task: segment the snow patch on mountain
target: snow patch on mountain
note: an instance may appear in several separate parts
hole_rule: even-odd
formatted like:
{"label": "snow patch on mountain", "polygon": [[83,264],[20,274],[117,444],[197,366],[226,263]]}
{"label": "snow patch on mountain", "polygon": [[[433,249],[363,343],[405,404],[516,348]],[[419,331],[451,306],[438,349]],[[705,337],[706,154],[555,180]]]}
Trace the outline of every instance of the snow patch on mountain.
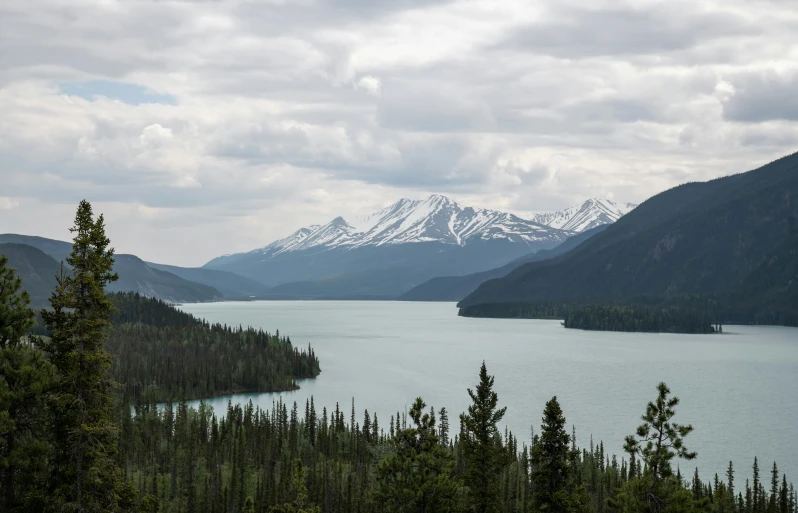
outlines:
{"label": "snow patch on mountain", "polygon": [[509,213],[463,206],[443,195],[434,194],[423,200],[402,199],[387,207],[369,215],[356,217],[350,223],[341,216],[323,225],[312,225],[300,229],[286,237],[249,253],[261,254],[264,260],[288,252],[310,250],[324,251],[335,248],[354,248],[428,242],[438,242],[460,246],[479,241],[500,240],[529,245],[543,241],[559,242],[571,235],[604,224],[612,223],[637,205],[627,203],[618,203],[605,199],[590,199],[580,205],[557,212],[537,214],[530,219],[524,219]]}
{"label": "snow patch on mountain", "polygon": [[555,228],[577,232],[582,232],[600,225],[613,223],[638,205],[631,203],[617,203],[607,199],[592,198],[579,205],[561,211],[549,213],[543,213],[532,216],[532,220],[538,223]]}
{"label": "snow patch on mountain", "polygon": [[324,225],[316,225],[303,228],[284,238],[257,250],[267,258],[286,252],[312,249],[351,248],[425,242],[439,242],[461,246],[480,240],[504,239],[513,242],[529,244],[547,240],[562,241],[570,235],[570,231],[546,226],[534,221],[522,219],[512,214],[483,209],[462,206],[445,196],[435,194],[423,200],[403,199],[373,214],[357,217],[351,223],[340,217]]}

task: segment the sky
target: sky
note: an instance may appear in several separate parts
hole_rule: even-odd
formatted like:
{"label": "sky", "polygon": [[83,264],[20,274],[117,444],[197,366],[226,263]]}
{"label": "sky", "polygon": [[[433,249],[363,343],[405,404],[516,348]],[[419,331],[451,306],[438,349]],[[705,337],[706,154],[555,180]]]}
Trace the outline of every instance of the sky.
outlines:
{"label": "sky", "polygon": [[0,231],[67,239],[77,202],[85,198],[104,216],[116,251],[163,263],[197,266],[218,255],[258,248],[303,226],[371,212],[405,197],[419,199],[440,192],[466,205],[524,214],[563,209],[595,196],[636,203],[678,184],[746,171],[798,150],[798,17],[794,0],[501,0],[5,0],[0,3]]}

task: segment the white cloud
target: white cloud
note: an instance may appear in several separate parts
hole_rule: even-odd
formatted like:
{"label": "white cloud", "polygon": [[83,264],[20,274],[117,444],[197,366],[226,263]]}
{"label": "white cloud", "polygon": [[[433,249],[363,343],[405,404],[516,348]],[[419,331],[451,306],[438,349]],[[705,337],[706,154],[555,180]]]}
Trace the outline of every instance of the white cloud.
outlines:
{"label": "white cloud", "polygon": [[0,210],[10,210],[15,208],[19,206],[19,202],[14,198],[2,197],[0,195]]}
{"label": "white cloud", "polygon": [[359,88],[364,90],[368,93],[374,96],[380,96],[382,88],[382,83],[379,78],[370,75],[362,77],[358,80],[357,85]]}
{"label": "white cloud", "polygon": [[[637,202],[677,183],[747,170],[798,148],[798,104],[794,93],[798,68],[798,17],[788,2],[713,1],[629,2],[532,1],[434,0],[365,1],[299,0],[200,2],[115,2],[33,0],[0,5],[0,182],[3,186],[0,208],[14,208],[14,215],[0,216],[0,231],[69,236],[53,219],[70,219],[70,210],[84,196],[106,212],[118,249],[158,260],[197,265],[218,254],[260,246],[303,225],[375,209],[401,197],[443,192],[471,205],[526,212],[567,207],[593,195]],[[63,96],[57,84],[132,83],[174,102],[132,104],[101,97]],[[204,244],[188,255],[183,248]]]}

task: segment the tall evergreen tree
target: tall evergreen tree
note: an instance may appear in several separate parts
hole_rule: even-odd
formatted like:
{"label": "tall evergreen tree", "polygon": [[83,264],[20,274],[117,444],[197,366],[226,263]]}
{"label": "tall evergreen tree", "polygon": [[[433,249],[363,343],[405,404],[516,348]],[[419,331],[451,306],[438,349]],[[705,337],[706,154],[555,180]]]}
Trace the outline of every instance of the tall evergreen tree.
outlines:
{"label": "tall evergreen tree", "polygon": [[395,452],[384,459],[377,468],[377,480],[375,490],[375,499],[381,511],[403,513],[444,513],[457,511],[459,506],[462,486],[453,476],[455,465],[454,457],[447,448],[442,446],[436,430],[434,415],[422,413],[426,405],[421,398],[417,398],[409,413],[414,425],[398,433],[393,441]]}
{"label": "tall evergreen tree", "polygon": [[39,340],[24,340],[28,330],[33,324],[35,313],[29,306],[29,295],[20,289],[22,285],[14,270],[7,266],[7,258],[0,254],[0,491],[0,511],[11,512],[24,507],[29,510],[41,509],[44,496],[42,492],[47,468],[47,457],[49,450],[46,433],[49,418],[45,403],[45,394],[52,381],[52,367],[35,347]]}
{"label": "tall evergreen tree", "polygon": [[[643,476],[637,479],[630,480],[620,498],[624,506],[618,509],[622,511],[656,512],[665,511],[691,511],[692,503],[697,497],[685,490],[673,475],[672,460],[676,457],[692,461],[697,453],[688,451],[684,444],[684,439],[693,429],[691,425],[682,425],[671,422],[680,399],[670,396],[670,390],[664,382],[657,385],[658,399],[647,404],[646,413],[642,416],[643,424],[639,426],[636,432],[637,437],[631,435],[626,437],[624,449],[631,457],[638,456],[640,460],[638,465],[644,467]],[[700,480],[697,486],[701,487]]]}
{"label": "tall evergreen tree", "polygon": [[465,480],[468,490],[470,507],[472,511],[479,513],[495,512],[499,510],[499,474],[506,461],[506,455],[501,446],[501,436],[496,425],[504,416],[507,408],[498,408],[498,395],[493,389],[494,377],[487,374],[486,366],[483,360],[475,393],[469,388],[468,393],[472,401],[467,412],[460,415],[462,436],[460,440],[464,457],[466,461]]}
{"label": "tall evergreen tree", "polygon": [[690,425],[682,425],[670,422],[675,413],[674,409],[679,403],[678,397],[669,397],[670,391],[665,383],[660,383],[657,388],[658,396],[655,402],[651,402],[647,405],[646,412],[642,417],[644,423],[638,427],[636,434],[638,438],[632,435],[626,437],[624,449],[627,453],[638,455],[647,468],[652,477],[654,484],[664,478],[670,477],[673,471],[671,463],[674,457],[690,460],[696,458],[696,453],[688,451],[684,445],[684,439],[694,428]]}
{"label": "tall evergreen tree", "polygon": [[565,428],[566,421],[556,396],[546,403],[538,443],[533,447],[531,456],[532,474],[532,497],[535,510],[540,513],[549,512],[565,513],[580,510],[581,496],[574,493],[582,490],[575,490],[573,486],[573,470],[571,466],[572,456],[570,445],[571,439]]}
{"label": "tall evergreen tree", "polygon": [[114,308],[105,291],[105,286],[119,277],[113,272],[114,252],[106,235],[103,215],[94,218],[90,203],[84,200],[79,205],[71,231],[74,235],[72,252],[67,261],[71,269],[68,274],[63,268],[50,301],[52,309],[42,314],[52,339],[43,346],[56,370],[56,386],[51,405],[55,418],[53,437],[55,453],[50,485],[50,496],[54,510],[97,511],[114,511],[119,508],[120,474],[115,459],[117,431],[112,420],[112,383],[108,377],[111,360],[103,345]]}

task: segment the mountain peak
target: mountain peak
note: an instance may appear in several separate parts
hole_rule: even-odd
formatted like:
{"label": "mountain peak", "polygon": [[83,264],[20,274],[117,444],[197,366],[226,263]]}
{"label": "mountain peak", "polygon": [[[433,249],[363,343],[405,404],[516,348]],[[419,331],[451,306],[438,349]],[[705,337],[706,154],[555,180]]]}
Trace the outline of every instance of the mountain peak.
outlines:
{"label": "mountain peak", "polygon": [[605,198],[589,198],[579,205],[555,212],[536,214],[532,219],[544,225],[577,232],[582,232],[600,225],[613,223],[638,205],[630,203],[618,203]]}
{"label": "mountain peak", "polygon": [[529,245],[542,240],[566,238],[571,233],[584,231],[599,225],[612,223],[635,206],[630,204],[617,204],[607,199],[589,198],[581,204],[559,212],[539,214],[531,219],[522,219],[512,214],[479,208],[463,207],[445,195],[435,193],[422,200],[402,199],[370,215],[356,217],[352,223],[339,216],[324,225],[311,225],[255,251],[269,258],[285,252],[306,250],[312,248],[320,250],[426,242],[435,242],[462,246],[477,241],[500,240]]}

